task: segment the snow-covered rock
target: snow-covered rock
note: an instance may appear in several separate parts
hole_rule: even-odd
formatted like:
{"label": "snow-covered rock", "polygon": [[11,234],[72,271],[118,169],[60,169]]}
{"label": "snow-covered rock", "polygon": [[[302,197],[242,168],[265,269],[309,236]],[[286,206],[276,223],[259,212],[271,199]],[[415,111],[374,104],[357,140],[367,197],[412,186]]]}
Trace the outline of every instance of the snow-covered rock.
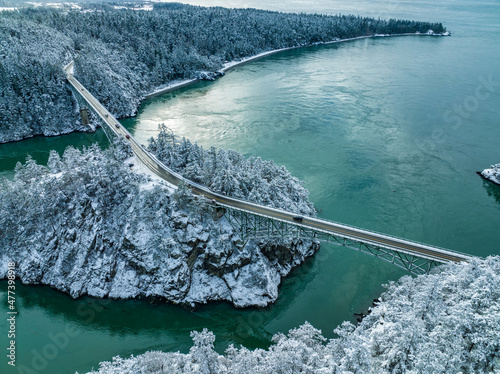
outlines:
{"label": "snow-covered rock", "polygon": [[[61,158],[53,151],[46,168],[30,160],[23,166],[17,165],[15,181],[0,180],[0,263],[16,262],[16,274],[23,283],[48,285],[76,297],[83,295],[114,298],[154,297],[192,306],[210,301],[228,301],[239,307],[264,306],[276,300],[281,278],[320,248],[317,242],[296,239],[268,240],[252,240],[242,243],[235,230],[223,217],[219,218],[213,207],[186,191],[174,191],[169,187],[130,170],[123,161],[129,155],[118,147],[105,153],[95,146],[81,152],[69,147]],[[7,267],[0,267],[0,279],[7,276]]]}
{"label": "snow-covered rock", "polygon": [[482,176],[496,184],[500,185],[500,163],[498,164],[493,165],[488,169],[484,169],[481,173]]}

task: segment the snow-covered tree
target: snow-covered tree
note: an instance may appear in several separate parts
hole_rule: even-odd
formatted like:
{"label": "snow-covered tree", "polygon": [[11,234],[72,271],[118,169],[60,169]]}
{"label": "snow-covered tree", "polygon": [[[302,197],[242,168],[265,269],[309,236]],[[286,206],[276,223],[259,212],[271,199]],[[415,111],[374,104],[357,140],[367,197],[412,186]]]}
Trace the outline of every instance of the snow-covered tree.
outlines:
{"label": "snow-covered tree", "polygon": [[289,171],[283,166],[276,165],[273,161],[264,161],[259,158],[251,158],[247,159],[241,154],[233,150],[216,149],[212,147],[206,150],[184,138],[180,140],[165,125],[160,124],[158,137],[149,140],[149,149],[162,161],[169,167],[178,172],[188,179],[204,185],[217,192],[230,196],[247,200],[312,216],[316,215],[314,208],[308,198],[309,192],[304,188],[303,183],[291,175]]}

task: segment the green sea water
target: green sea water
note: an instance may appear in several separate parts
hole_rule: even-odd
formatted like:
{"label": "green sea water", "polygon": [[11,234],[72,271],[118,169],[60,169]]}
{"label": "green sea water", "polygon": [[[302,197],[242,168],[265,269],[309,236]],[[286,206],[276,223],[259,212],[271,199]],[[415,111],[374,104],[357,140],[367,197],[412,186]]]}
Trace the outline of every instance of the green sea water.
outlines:
{"label": "green sea water", "polygon": [[[480,256],[500,254],[500,188],[482,180],[475,172],[499,161],[500,67],[499,27],[500,3],[492,1],[452,1],[435,4],[428,2],[339,2],[338,12],[443,22],[454,35],[446,38],[423,37],[403,37],[368,39],[346,43],[288,51],[240,67],[215,82],[205,82],[144,102],[137,117],[121,121],[142,143],[156,134],[158,123],[164,123],[178,134],[202,145],[232,148],[248,156],[259,156],[284,165],[296,176],[303,179],[322,218],[353,225]],[[46,287],[17,285],[17,363],[42,373],[83,372],[116,355],[140,354],[150,349],[187,352],[191,344],[189,331],[206,327],[217,335],[217,349],[221,352],[231,343],[251,348],[267,346],[273,333],[284,332],[308,321],[332,338],[334,328],[344,320],[353,320],[353,313],[365,311],[383,290],[382,284],[400,278],[405,272],[387,263],[349,249],[324,244],[319,253],[283,281],[277,303],[265,309],[238,310],[225,303],[213,304],[191,311],[179,307],[145,301],[101,301],[90,298],[75,299]],[[0,146],[0,172],[9,177],[14,166],[29,154],[44,163],[51,148],[61,152],[68,144],[81,147],[96,142],[108,146],[102,132],[94,134],[74,134],[53,138],[36,138]],[[274,10],[337,12],[330,1],[296,1],[285,4],[273,3]],[[256,2],[227,1],[218,5],[267,7]],[[0,282],[0,313],[6,306],[6,282]],[[7,324],[4,317],[0,323],[0,340],[5,346]],[[1,372],[12,372],[1,359]]]}

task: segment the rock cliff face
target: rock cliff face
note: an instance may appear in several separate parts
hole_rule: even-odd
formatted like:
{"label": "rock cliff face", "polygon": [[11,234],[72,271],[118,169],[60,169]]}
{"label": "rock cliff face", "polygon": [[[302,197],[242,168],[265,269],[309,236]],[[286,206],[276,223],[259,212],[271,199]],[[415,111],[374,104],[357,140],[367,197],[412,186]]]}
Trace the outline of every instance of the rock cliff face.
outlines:
{"label": "rock cliff face", "polygon": [[16,261],[16,273],[23,283],[48,285],[76,297],[87,294],[95,297],[126,298],[147,297],[162,298],[175,303],[193,305],[220,300],[231,302],[237,307],[264,306],[276,300],[281,278],[319,248],[318,243],[296,239],[242,242],[231,225],[208,204],[191,195],[189,191],[174,191],[160,182],[148,180],[146,176],[131,172],[123,162],[123,157],[94,147],[83,152],[68,148],[61,160],[57,154],[52,154],[47,169],[31,161],[22,167],[18,167],[15,181],[0,181],[0,278],[6,278],[8,261]]}

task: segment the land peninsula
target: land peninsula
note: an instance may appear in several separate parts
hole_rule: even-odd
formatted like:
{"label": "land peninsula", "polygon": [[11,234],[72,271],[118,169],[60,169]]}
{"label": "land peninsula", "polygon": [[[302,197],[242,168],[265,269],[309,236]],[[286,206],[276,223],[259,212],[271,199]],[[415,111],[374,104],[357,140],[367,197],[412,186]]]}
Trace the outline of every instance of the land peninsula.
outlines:
{"label": "land peninsula", "polygon": [[78,113],[78,106],[67,85],[62,67],[75,60],[75,75],[116,118],[134,116],[140,103],[145,97],[174,82],[196,79],[209,79],[250,57],[288,48],[349,40],[355,38],[406,34],[421,35],[444,35],[446,31],[442,24],[402,20],[384,20],[348,15],[329,16],[313,14],[290,14],[250,9],[209,8],[167,3],[155,3],[151,11],[123,8],[116,9],[108,4],[89,4],[67,9],[37,8],[30,7],[0,12],[0,35],[2,56],[0,74],[2,97],[0,104],[0,143],[19,140],[38,135],[53,136],[78,131],[95,131],[95,126],[82,125]]}

